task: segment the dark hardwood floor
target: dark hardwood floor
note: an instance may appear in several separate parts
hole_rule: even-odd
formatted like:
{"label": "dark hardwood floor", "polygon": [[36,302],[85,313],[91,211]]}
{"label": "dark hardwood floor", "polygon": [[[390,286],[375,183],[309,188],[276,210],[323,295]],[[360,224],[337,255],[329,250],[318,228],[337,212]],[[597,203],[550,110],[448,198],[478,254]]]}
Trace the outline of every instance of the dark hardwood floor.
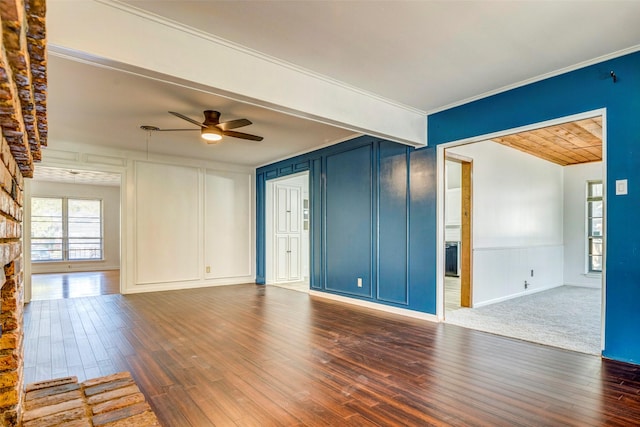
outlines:
{"label": "dark hardwood floor", "polygon": [[165,426],[389,426],[396,425],[415,426],[436,425],[481,426],[640,425],[640,367],[607,361],[595,357],[497,336],[450,325],[417,320],[314,298],[304,293],[273,287],[241,285],[202,289],[131,295],[116,295],[31,302],[25,310],[25,383],[75,374],[80,380],[125,370],[130,371]]}
{"label": "dark hardwood floor", "polygon": [[31,278],[32,286],[32,300],[45,300],[82,297],[115,294],[120,292],[120,270],[108,270],[106,271],[80,272],[60,273],[32,274]]}

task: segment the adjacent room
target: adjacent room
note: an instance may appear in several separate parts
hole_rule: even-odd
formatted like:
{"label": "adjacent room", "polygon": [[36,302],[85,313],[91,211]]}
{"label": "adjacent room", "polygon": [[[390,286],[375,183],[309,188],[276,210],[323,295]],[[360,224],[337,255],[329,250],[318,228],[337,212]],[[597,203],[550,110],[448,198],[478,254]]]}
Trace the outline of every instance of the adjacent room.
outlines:
{"label": "adjacent room", "polygon": [[121,176],[117,173],[50,167],[42,167],[37,169],[29,186],[25,212],[30,218],[25,227],[25,240],[30,256],[31,300],[43,300],[114,294],[120,292],[120,244]]}
{"label": "adjacent room", "polygon": [[[592,354],[600,354],[602,347],[602,313],[603,227],[603,206],[602,117],[597,116],[446,149],[445,244],[445,320],[450,323],[498,334]],[[464,264],[462,255],[470,244],[472,262]],[[462,172],[466,164],[470,169],[471,181],[467,184]],[[463,238],[465,229],[472,230],[470,238]]]}

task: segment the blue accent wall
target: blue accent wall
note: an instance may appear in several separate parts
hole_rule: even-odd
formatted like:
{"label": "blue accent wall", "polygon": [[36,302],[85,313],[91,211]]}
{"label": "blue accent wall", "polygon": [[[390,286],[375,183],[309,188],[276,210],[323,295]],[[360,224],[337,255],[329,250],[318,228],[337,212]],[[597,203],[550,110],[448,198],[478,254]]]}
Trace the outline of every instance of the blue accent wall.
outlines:
{"label": "blue accent wall", "polygon": [[[436,276],[436,219],[435,215],[436,165],[435,150],[418,150],[399,144],[365,136],[310,153],[260,168],[256,171],[257,241],[257,283],[265,283],[265,193],[267,180],[309,169],[311,248],[310,284],[312,289],[403,308],[435,314]],[[357,286],[357,278],[362,278],[362,287]]]}
{"label": "blue accent wall", "polygon": [[[604,357],[640,364],[640,228],[637,224],[637,216],[640,209],[640,53],[636,52],[495,95],[428,116],[428,143],[432,148],[438,144],[496,132],[606,107],[606,129],[607,133],[606,164],[606,269],[605,348],[603,352]],[[615,196],[615,183],[616,179],[628,179],[629,195]],[[611,70],[619,77],[615,84],[610,77]]]}

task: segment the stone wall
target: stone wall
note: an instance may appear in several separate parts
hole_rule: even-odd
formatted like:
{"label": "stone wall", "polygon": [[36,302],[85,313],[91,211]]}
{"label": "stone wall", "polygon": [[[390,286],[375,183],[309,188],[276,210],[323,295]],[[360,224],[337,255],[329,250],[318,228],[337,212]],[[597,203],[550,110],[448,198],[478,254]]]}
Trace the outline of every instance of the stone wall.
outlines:
{"label": "stone wall", "polygon": [[0,17],[2,28],[2,35],[0,47],[0,125],[2,130],[0,152],[0,292],[1,302],[0,325],[2,329],[0,339],[0,426],[18,426],[20,421],[23,380],[23,311],[24,295],[22,265],[23,177],[33,177],[33,162],[41,159],[40,147],[46,145],[47,130],[46,111],[46,49],[45,26],[45,0],[0,0]]}

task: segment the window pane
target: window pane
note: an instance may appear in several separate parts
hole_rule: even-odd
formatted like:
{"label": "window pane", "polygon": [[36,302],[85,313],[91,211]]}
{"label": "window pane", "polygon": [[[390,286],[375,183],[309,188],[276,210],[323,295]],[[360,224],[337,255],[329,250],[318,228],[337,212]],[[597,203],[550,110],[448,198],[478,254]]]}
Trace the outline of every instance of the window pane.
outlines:
{"label": "window pane", "polygon": [[594,218],[590,220],[589,225],[589,235],[592,236],[601,237],[602,235],[602,222],[603,222],[602,218]]}
{"label": "window pane", "polygon": [[62,239],[31,239],[31,257],[32,261],[58,261],[63,259],[62,243]]}
{"label": "window pane", "polygon": [[102,259],[102,239],[98,238],[69,238],[69,260]]}
{"label": "window pane", "polygon": [[31,201],[31,257],[32,261],[57,261],[63,259],[63,229],[62,206],[62,199],[58,198],[38,198],[34,197]]}
{"label": "window pane", "polygon": [[63,237],[62,216],[62,199],[48,198],[32,198],[32,204],[31,223],[32,221],[31,235],[33,238],[46,237],[50,238]]}
{"label": "window pane", "polygon": [[602,256],[594,256],[590,258],[591,262],[590,271],[594,271],[601,272],[602,270]]}
{"label": "window pane", "polygon": [[602,210],[603,204],[602,200],[599,201],[597,201],[589,202],[589,216],[592,217],[602,217],[603,209]]}
{"label": "window pane", "polygon": [[68,199],[68,234],[69,238],[80,237],[90,237],[101,238],[101,202],[98,200],[82,200]]}
{"label": "window pane", "polygon": [[588,188],[588,196],[591,197],[597,197],[601,198],[603,195],[603,184],[600,182],[590,182]]}
{"label": "window pane", "polygon": [[590,244],[590,255],[594,255],[601,256],[602,254],[602,239],[600,238],[592,238]]}

